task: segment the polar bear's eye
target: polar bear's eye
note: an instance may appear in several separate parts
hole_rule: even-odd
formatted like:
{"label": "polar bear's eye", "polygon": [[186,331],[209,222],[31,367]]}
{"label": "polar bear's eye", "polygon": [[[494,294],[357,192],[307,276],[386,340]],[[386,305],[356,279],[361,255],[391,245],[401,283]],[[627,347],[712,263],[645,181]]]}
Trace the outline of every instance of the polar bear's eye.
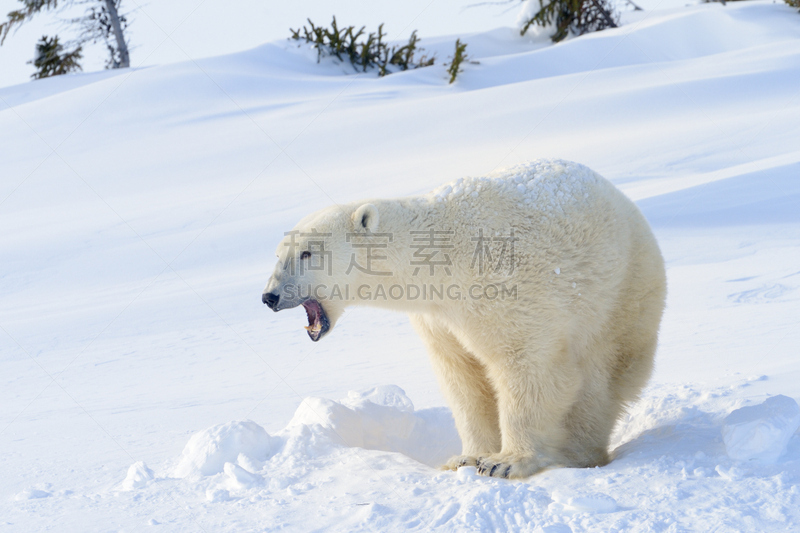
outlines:
{"label": "polar bear's eye", "polygon": [[311,252],[309,251],[303,251],[301,254],[300,259],[302,260],[310,258],[311,254]]}

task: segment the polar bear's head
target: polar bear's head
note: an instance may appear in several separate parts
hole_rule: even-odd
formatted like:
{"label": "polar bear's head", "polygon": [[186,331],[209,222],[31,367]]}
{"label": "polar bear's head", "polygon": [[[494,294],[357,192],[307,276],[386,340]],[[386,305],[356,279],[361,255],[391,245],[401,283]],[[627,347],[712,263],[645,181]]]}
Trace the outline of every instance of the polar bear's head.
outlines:
{"label": "polar bear's head", "polygon": [[262,302],[275,311],[303,306],[309,319],[306,329],[311,340],[316,342],[331,330],[351,299],[350,288],[359,282],[361,271],[352,265],[356,260],[351,243],[360,236],[370,236],[376,232],[379,222],[378,209],[372,204],[366,203],[353,206],[333,206],[314,213],[301,220],[292,231],[286,233],[276,251],[278,262],[262,294]]}

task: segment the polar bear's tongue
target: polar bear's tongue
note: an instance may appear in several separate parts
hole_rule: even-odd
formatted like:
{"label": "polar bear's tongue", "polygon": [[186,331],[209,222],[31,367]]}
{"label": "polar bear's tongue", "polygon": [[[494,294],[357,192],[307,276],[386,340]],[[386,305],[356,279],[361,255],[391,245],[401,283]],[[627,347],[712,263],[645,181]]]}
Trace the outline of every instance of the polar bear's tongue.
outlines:
{"label": "polar bear's tongue", "polygon": [[306,311],[309,325],[304,327],[308,332],[313,341],[318,339],[323,328],[324,312],[319,302],[315,300],[308,300],[302,304]]}

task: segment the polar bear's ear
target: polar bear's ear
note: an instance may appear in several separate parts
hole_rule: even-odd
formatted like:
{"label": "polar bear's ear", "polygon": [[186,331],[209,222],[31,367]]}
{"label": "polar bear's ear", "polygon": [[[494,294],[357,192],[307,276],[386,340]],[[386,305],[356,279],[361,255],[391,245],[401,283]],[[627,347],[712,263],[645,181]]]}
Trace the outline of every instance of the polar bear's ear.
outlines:
{"label": "polar bear's ear", "polygon": [[370,232],[374,232],[377,230],[379,221],[379,214],[377,208],[372,204],[364,204],[355,210],[352,216],[353,221],[357,229],[364,229]]}

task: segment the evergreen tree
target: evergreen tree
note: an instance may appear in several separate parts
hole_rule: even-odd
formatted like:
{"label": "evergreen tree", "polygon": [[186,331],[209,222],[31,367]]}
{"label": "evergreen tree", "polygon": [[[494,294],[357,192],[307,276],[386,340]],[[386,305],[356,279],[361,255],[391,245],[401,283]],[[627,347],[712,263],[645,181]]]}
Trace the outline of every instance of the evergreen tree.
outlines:
{"label": "evergreen tree", "polygon": [[[80,67],[78,61],[82,56],[79,52],[86,42],[105,41],[110,57],[106,64],[106,68],[124,68],[130,65],[128,45],[123,32],[127,29],[127,21],[125,15],[120,15],[121,0],[60,0],[18,0],[22,5],[19,9],[9,12],[5,22],[0,23],[0,46],[4,43],[12,28],[19,26],[41,12],[63,7],[70,7],[78,5],[88,5],[84,15],[68,21],[81,27],[81,33],[77,40],[72,43],[74,51],[58,57],[70,57],[70,71]],[[37,56],[33,61],[34,65],[42,57],[38,50],[41,45],[46,49],[58,45],[56,37],[51,41],[41,40],[37,46]]]}
{"label": "evergreen tree", "polygon": [[554,42],[559,42],[570,34],[579,35],[608,28],[618,27],[618,18],[608,0],[539,0],[540,8],[524,25],[521,31],[522,36],[534,24],[544,27],[554,24],[556,29],[551,38]]}
{"label": "evergreen tree", "polygon": [[460,39],[457,39],[455,46],[455,52],[452,60],[448,67],[447,71],[450,76],[449,81],[450,85],[456,81],[458,74],[464,71],[460,68],[463,61],[466,61],[468,57],[465,52],[467,45],[466,43],[461,43]]}
{"label": "evergreen tree", "polygon": [[36,46],[36,56],[34,60],[27,62],[33,64],[38,70],[30,76],[35,79],[39,79],[57,75],[65,74],[77,70],[82,70],[79,61],[82,57],[82,48],[80,47],[68,53],[63,53],[63,47],[59,42],[58,36],[51,37],[43,36]]}
{"label": "evergreen tree", "polygon": [[334,15],[330,29],[316,25],[308,18],[309,27],[304,26],[298,30],[290,29],[291,39],[311,43],[317,51],[317,62],[325,55],[334,56],[341,61],[349,59],[353,67],[364,72],[371,68],[377,68],[379,76],[384,76],[393,72],[432,66],[436,57],[418,56],[414,54],[425,51],[416,44],[420,41],[414,30],[407,44],[400,46],[390,46],[383,39],[386,35],[383,30],[383,24],[378,25],[377,33],[369,33],[364,40],[358,41],[365,33],[365,26],[357,30],[354,25],[340,28]]}

